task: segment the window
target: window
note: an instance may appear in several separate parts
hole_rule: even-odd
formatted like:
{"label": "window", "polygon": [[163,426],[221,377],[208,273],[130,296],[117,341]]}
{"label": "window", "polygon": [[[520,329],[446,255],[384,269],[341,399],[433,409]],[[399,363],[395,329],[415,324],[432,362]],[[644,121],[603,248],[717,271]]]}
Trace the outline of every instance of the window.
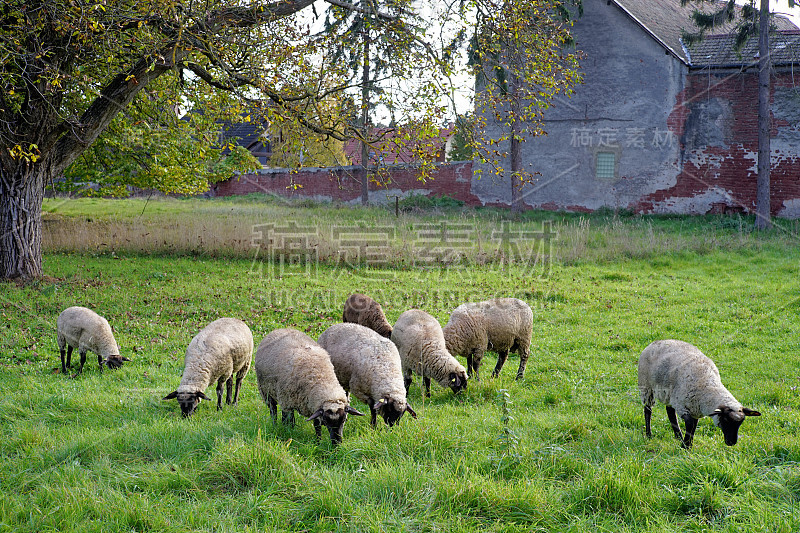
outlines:
{"label": "window", "polygon": [[612,152],[597,152],[596,157],[596,178],[601,179],[612,179],[616,177],[616,153]]}

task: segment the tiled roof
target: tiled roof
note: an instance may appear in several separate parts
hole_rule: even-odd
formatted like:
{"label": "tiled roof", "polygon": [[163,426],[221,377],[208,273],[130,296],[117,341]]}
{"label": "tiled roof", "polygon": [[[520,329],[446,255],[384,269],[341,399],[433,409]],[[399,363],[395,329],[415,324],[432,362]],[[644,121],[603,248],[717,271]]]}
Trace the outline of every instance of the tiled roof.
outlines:
{"label": "tiled roof", "polygon": [[[739,51],[735,51],[735,34],[709,36],[688,48],[692,67],[698,68],[709,67],[738,67],[757,64],[759,55],[757,38],[750,38]],[[770,35],[770,54],[773,65],[800,64],[800,30],[793,31],[775,32]]]}
{"label": "tiled roof", "polygon": [[[688,65],[692,64],[693,54],[687,52],[682,43],[681,38],[683,29],[691,33],[698,31],[691,17],[697,6],[690,3],[682,7],[679,0],[610,0],[641,26],[666,48],[670,52]],[[707,31],[705,41],[711,36],[731,34],[734,29],[736,23],[728,23]],[[788,18],[777,16],[773,19],[778,31],[797,31],[798,29]],[[700,11],[712,11],[707,8]]]}

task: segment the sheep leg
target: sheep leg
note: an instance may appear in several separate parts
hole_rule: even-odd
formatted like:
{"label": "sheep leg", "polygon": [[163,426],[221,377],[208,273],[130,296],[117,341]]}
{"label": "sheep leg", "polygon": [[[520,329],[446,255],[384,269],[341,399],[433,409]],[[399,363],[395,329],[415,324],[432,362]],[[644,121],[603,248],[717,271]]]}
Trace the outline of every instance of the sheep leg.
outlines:
{"label": "sheep leg", "polygon": [[232,400],[233,378],[231,375],[226,381],[226,403],[227,405],[231,405]]}
{"label": "sheep leg", "polygon": [[222,410],[223,383],[223,379],[219,379],[216,386],[217,400],[217,410]]}
{"label": "sheep leg", "polygon": [[[474,377],[476,381],[480,381],[479,374],[479,368],[482,361],[483,352],[477,351],[471,356],[473,357],[468,357],[468,367],[471,359],[472,367],[472,372],[474,373]],[[468,377],[470,377],[470,373],[468,371]]]}
{"label": "sheep leg", "polygon": [[233,405],[238,404],[238,400],[239,396],[240,388],[243,381],[244,375],[242,372],[238,372],[235,384],[235,389],[233,399]]}
{"label": "sheep leg", "polygon": [[430,389],[430,385],[431,381],[429,376],[423,376],[423,381],[425,389],[425,394],[426,398],[431,396]]}
{"label": "sheep leg", "polygon": [[408,395],[409,389],[413,381],[412,375],[410,370],[405,374],[404,375],[404,384],[406,392],[407,396]]}
{"label": "sheep leg", "polygon": [[66,365],[65,362],[65,350],[61,347],[60,352],[62,367],[62,373],[65,374],[67,373],[67,368],[70,368],[71,364],[71,358],[73,349],[72,346],[67,346],[66,357]]}
{"label": "sheep leg", "polygon": [[698,420],[691,417],[692,416],[687,414],[682,416],[685,426],[685,435],[682,444],[683,448],[687,449],[691,449],[694,435],[698,422]]}
{"label": "sheep leg", "polygon": [[666,411],[672,428],[675,436],[677,439],[683,442],[683,437],[679,426],[677,420],[676,413],[674,408],[670,406],[666,406]]}
{"label": "sheep leg", "polygon": [[651,429],[651,425],[652,407],[645,404],[644,408],[645,430],[646,437],[651,438],[652,436]]}
{"label": "sheep leg", "polygon": [[273,397],[269,396],[267,401],[270,413],[274,427],[277,423],[277,402]]}
{"label": "sheep leg", "polygon": [[296,426],[295,425],[294,409],[286,410],[282,410],[282,424],[292,427]]}
{"label": "sheep leg", "polygon": [[520,363],[517,374],[516,379],[518,381],[523,379],[526,366],[529,355],[529,350],[522,350],[518,352],[520,357]]}
{"label": "sheep leg", "polygon": [[79,368],[76,374],[76,376],[82,373],[84,365],[86,361],[86,351],[79,351],[80,359],[80,363]]}
{"label": "sheep leg", "polygon": [[319,419],[314,419],[313,422],[317,440],[320,441],[322,437],[321,428],[321,423]]}
{"label": "sheep leg", "polygon": [[372,428],[376,427],[377,419],[377,409],[375,409],[374,404],[375,402],[370,398],[369,404],[371,416],[370,421]]}
{"label": "sheep leg", "polygon": [[499,374],[508,357],[508,351],[499,351],[498,354],[498,359],[495,367],[493,371],[492,376],[494,378],[498,377]]}

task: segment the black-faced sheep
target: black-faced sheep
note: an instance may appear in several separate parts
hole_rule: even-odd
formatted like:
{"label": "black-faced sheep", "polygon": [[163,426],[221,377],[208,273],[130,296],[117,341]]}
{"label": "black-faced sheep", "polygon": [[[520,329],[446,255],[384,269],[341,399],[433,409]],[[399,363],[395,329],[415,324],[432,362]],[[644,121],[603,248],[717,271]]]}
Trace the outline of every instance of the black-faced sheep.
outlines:
{"label": "black-faced sheep", "polygon": [[[107,320],[88,308],[77,306],[67,308],[57,318],[57,343],[59,348],[62,368],[62,373],[66,374],[71,364],[72,349],[77,348],[80,356],[80,365],[77,374],[81,373],[85,364],[87,351],[91,351],[97,354],[100,370],[105,365],[112,369],[121,367],[124,361],[131,361],[126,357],[122,357],[110,326]],[[65,346],[67,350],[65,355]]]}
{"label": "black-faced sheep", "polygon": [[[212,401],[204,392],[210,385],[216,382],[217,409],[222,410],[222,386],[226,384],[226,404],[237,404],[242,382],[251,365],[254,344],[252,334],[249,328],[243,321],[233,318],[221,318],[209,324],[194,337],[187,348],[185,358],[185,366],[180,385],[175,391],[167,395],[164,400],[177,399],[184,417],[188,417],[195,411],[201,400]],[[235,391],[232,398],[233,375],[236,374]]]}
{"label": "black-faced sheep", "polygon": [[450,387],[456,394],[467,387],[467,373],[463,366],[447,351],[441,326],[435,318],[426,312],[417,309],[413,309],[402,313],[395,324],[391,338],[397,347],[400,355],[405,387],[407,392],[412,382],[412,371],[422,376],[426,395],[430,397],[430,383],[431,377],[443,387]]}
{"label": "black-faced sheep", "polygon": [[270,332],[258,346],[254,361],[259,390],[270,411],[274,425],[277,421],[277,405],[281,407],[283,423],[294,426],[294,409],[309,421],[313,421],[317,438],[321,438],[321,425],[325,425],[334,444],[340,443],[343,437],[343,427],[348,414],[364,415],[350,406],[346,393],[338,381],[328,353],[317,343],[303,332],[289,328],[282,328]]}
{"label": "black-faced sheep", "polygon": [[356,293],[349,296],[345,303],[343,314],[343,322],[359,324],[375,331],[382,336],[387,338],[391,338],[392,328],[385,315],[380,304],[366,295]]}
{"label": "black-faced sheep", "polygon": [[398,422],[402,415],[407,412],[416,419],[416,414],[407,402],[399,353],[394,343],[370,329],[358,324],[344,323],[331,326],[319,336],[318,343],[328,352],[338,380],[346,392],[351,393],[370,407],[372,425],[376,426],[376,415],[380,414],[386,423],[391,426]]}
{"label": "black-faced sheep", "polygon": [[520,355],[520,363],[516,379],[523,379],[525,368],[529,355],[532,334],[533,314],[527,303],[515,298],[498,298],[476,303],[467,303],[455,308],[443,330],[447,349],[452,355],[466,356],[468,376],[479,380],[479,368],[485,351],[490,348],[498,354],[498,361],[491,376],[496,377],[500,372],[511,350]]}
{"label": "black-faced sheep", "polygon": [[[694,434],[699,418],[710,416],[715,424],[722,429],[725,442],[729,447],[737,443],[739,427],[747,416],[760,416],[759,412],[742,406],[722,384],[717,366],[696,347],[688,343],[676,340],[661,340],[652,343],[643,350],[638,362],[638,383],[644,410],[646,436],[651,437],[650,420],[655,399],[665,404],[668,417],[675,436],[685,449],[691,448]],[[676,415],[684,420],[685,436],[681,435]]]}

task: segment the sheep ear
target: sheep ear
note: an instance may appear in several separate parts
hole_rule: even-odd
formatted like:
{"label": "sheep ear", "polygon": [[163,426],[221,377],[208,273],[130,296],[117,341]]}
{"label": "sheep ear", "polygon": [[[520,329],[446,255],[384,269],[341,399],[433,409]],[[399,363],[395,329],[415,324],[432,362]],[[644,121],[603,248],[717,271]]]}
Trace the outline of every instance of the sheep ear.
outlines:
{"label": "sheep ear", "polygon": [[356,416],[365,416],[365,415],[354,408],[348,405],[345,409],[345,412]]}
{"label": "sheep ear", "polygon": [[761,416],[761,413],[755,410],[750,409],[746,407],[743,407],[743,413],[747,416]]}
{"label": "sheep ear", "polygon": [[372,403],[372,408],[377,410],[378,409],[382,407],[389,402],[384,398],[382,398]]}
{"label": "sheep ear", "polygon": [[175,399],[177,396],[177,391],[173,391],[163,398],[162,401],[165,400]]}
{"label": "sheep ear", "polygon": [[202,392],[197,392],[196,395],[197,398],[199,398],[203,399],[207,401],[211,401],[213,400]]}
{"label": "sheep ear", "polygon": [[322,409],[318,409],[315,413],[313,413],[310,417],[305,420],[309,421],[312,421],[319,418],[323,413]]}
{"label": "sheep ear", "polygon": [[719,408],[718,408],[709,415],[710,416],[720,415],[722,414],[722,410]]}
{"label": "sheep ear", "polygon": [[123,356],[122,358],[121,356],[121,359],[122,361],[131,362],[132,360],[128,358]]}
{"label": "sheep ear", "polygon": [[417,415],[415,412],[408,403],[406,405],[405,412],[407,412],[413,417],[411,418],[417,419]]}

